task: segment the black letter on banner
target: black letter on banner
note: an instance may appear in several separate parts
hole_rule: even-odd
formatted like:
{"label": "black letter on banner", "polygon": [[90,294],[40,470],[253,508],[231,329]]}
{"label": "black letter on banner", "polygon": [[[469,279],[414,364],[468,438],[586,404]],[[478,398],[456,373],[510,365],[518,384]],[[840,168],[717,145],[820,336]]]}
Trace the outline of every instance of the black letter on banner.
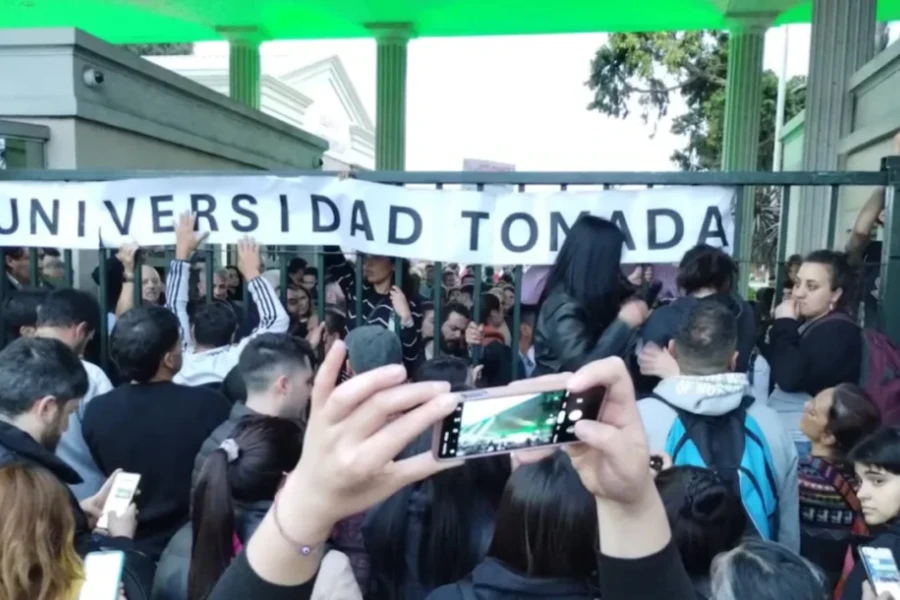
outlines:
{"label": "black letter on banner", "polygon": [[[698,239],[698,244],[706,244],[710,238],[717,238],[721,240],[721,247],[725,248],[729,246],[722,220],[722,216],[717,206],[710,206],[707,209],[701,229],[701,232]],[[715,222],[715,227],[713,228],[713,222]]]}
{"label": "black letter on banner", "polygon": [[623,212],[618,210],[613,212],[610,221],[620,229],[625,239],[626,248],[631,251],[635,250],[636,246]]}
{"label": "black letter on banner", "polygon": [[78,214],[77,237],[85,237],[86,206],[86,202],[83,200],[78,200]]}
{"label": "black letter on banner", "polygon": [[281,232],[285,233],[289,231],[289,221],[288,202],[288,198],[286,194],[280,194],[279,198],[281,213]]}
{"label": "black letter on banner", "polygon": [[150,196],[152,219],[152,223],[153,233],[171,233],[175,232],[174,219],[170,225],[162,225],[162,218],[172,218],[174,213],[170,210],[164,210],[160,207],[160,203],[173,201],[173,195]]}
{"label": "black letter on banner", "polygon": [[[505,220],[501,229],[501,241],[505,248],[513,252],[526,252],[532,249],[536,245],[538,234],[538,229],[536,220],[529,214],[524,212],[511,213]],[[512,223],[519,218],[528,224],[529,230],[529,236],[527,241],[523,244],[518,246],[513,244],[510,238],[510,231]]]}
{"label": "black letter on banner", "polygon": [[[340,225],[340,214],[336,205],[332,200],[327,197],[320,195],[312,194],[311,197],[312,204],[313,230],[314,233],[324,233],[337,231]],[[321,210],[320,203],[326,205],[332,213],[333,218],[331,223],[327,225],[323,225],[321,219]]]}
{"label": "black letter on banner", "polygon": [[231,220],[231,224],[235,231],[242,233],[248,233],[256,230],[259,224],[258,217],[254,212],[245,207],[241,206],[241,202],[245,202],[252,206],[256,206],[257,202],[256,198],[247,194],[237,194],[232,199],[232,208],[234,212],[241,216],[246,218],[249,222],[245,225],[240,222],[236,219]]}
{"label": "black letter on banner", "polygon": [[[421,235],[422,227],[422,220],[418,212],[411,208],[392,206],[390,208],[388,242],[391,244],[410,245],[416,242]],[[413,233],[402,239],[397,236],[398,221],[398,214],[404,214],[409,216],[413,222]]]}
{"label": "black letter on banner", "polygon": [[[554,252],[558,251],[560,246],[559,235],[561,229],[564,236],[569,235],[570,227],[563,217],[561,212],[557,211],[551,211],[550,216],[551,229],[550,240],[550,251]],[[576,219],[576,221],[582,217],[590,214],[589,211],[582,211]]]}
{"label": "black letter on banner", "polygon": [[37,231],[37,221],[39,216],[50,235],[58,235],[59,215],[59,199],[52,200],[52,219],[46,212],[40,200],[36,198],[32,198],[31,203],[30,226],[30,231],[31,235],[36,235]]}
{"label": "black letter on banner", "polygon": [[[196,214],[195,231],[200,231],[199,222],[202,217],[209,221],[209,232],[218,232],[217,220],[213,214],[216,209],[217,203],[214,196],[207,194],[191,194],[191,211]],[[202,211],[199,205],[201,202],[205,202],[206,206]]]}
{"label": "black letter on banner", "polygon": [[6,228],[0,225],[0,234],[6,235],[15,233],[17,231],[19,222],[18,217],[18,213],[17,198],[9,198],[11,216],[12,218],[10,226]]}
{"label": "black letter on banner", "polygon": [[[648,211],[648,245],[650,250],[656,250],[672,248],[676,246],[681,242],[684,232],[684,226],[682,218],[675,210],[669,209],[652,209]],[[658,241],[657,221],[657,217],[667,216],[672,219],[675,226],[675,232],[671,240],[664,242]]]}
{"label": "black letter on banner", "polygon": [[478,249],[480,221],[483,219],[488,219],[490,216],[488,212],[476,211],[462,211],[461,215],[462,217],[471,219],[470,230],[470,242],[469,247],[470,251],[477,251]]}
{"label": "black letter on banner", "polygon": [[365,234],[367,241],[374,241],[374,236],[372,232],[370,223],[365,204],[363,200],[355,200],[353,206],[351,214],[351,224],[350,235],[354,236],[357,230],[362,230]]}
{"label": "black letter on banner", "polygon": [[110,200],[104,200],[104,204],[107,208],[118,230],[120,235],[125,236],[129,234],[130,230],[130,224],[132,219],[135,200],[134,196],[127,198],[124,225],[118,216],[114,202]]}

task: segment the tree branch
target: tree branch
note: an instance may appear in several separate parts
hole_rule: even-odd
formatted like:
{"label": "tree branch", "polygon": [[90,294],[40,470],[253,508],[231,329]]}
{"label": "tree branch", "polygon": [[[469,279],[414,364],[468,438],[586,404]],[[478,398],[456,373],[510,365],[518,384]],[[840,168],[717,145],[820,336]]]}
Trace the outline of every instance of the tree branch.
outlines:
{"label": "tree branch", "polygon": [[624,88],[629,92],[644,94],[655,94],[672,92],[682,88],[693,82],[696,78],[693,77],[688,80],[679,84],[670,87],[657,89],[649,89],[639,88],[627,83],[627,82],[623,84]]}
{"label": "tree branch", "polygon": [[681,66],[693,76],[690,82],[698,78],[702,78],[722,86],[726,86],[726,79],[722,78],[699,69],[687,62],[685,62]]}

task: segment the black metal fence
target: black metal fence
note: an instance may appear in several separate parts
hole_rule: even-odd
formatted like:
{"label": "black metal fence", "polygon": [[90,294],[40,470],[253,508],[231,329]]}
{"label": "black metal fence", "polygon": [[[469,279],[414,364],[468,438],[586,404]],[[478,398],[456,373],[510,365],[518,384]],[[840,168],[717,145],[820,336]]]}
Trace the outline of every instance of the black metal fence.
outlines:
{"label": "black metal fence", "polygon": [[[900,297],[900,211],[892,210],[900,185],[900,157],[884,159],[881,171],[861,172],[759,172],[737,173],[716,172],[610,173],[565,172],[553,173],[407,172],[361,172],[353,174],[358,179],[391,185],[447,189],[461,185],[473,185],[480,189],[487,185],[513,186],[518,192],[532,191],[677,186],[726,186],[736,188],[734,259],[747,271],[752,267],[750,252],[760,226],[777,227],[777,252],[774,266],[776,298],[780,296],[784,274],[786,230],[797,187],[826,187],[830,189],[829,246],[844,245],[840,237],[835,239],[838,199],[843,186],[886,187],[888,215],[880,267],[882,305],[893,306]],[[258,175],[262,172],[100,171],[9,170],[0,172],[0,190],[4,181],[96,181],[143,177],[208,176],[225,177]],[[320,323],[326,311],[325,284],[327,272],[324,255],[311,248],[270,246],[266,248],[267,268],[278,268],[282,301],[286,301],[288,286],[288,264],[293,257],[301,253],[315,256],[309,263],[317,268],[319,279],[314,302]],[[447,298],[441,292],[444,263],[433,262],[433,281],[427,282],[434,306],[434,348],[440,348],[442,313]],[[214,271],[229,264],[230,250],[211,246],[201,251],[206,295],[212,297]],[[522,264],[511,268],[515,295],[510,317],[511,348],[518,348],[522,306]],[[745,192],[752,188],[764,188],[780,209],[780,217],[767,226],[759,211],[746,208],[743,203],[752,201],[753,195]],[[155,266],[164,276],[173,248],[156,248],[135,264],[134,303],[141,302],[141,262]],[[488,290],[490,266],[473,266],[472,315],[481,315],[482,293]],[[896,316],[888,310],[880,310],[878,327],[900,341],[900,310]],[[63,272],[58,285],[72,286],[74,282],[72,250],[60,249]],[[104,267],[98,271],[98,297],[104,314],[110,312],[109,283]],[[31,248],[28,252],[30,281],[39,283],[42,279],[41,250]],[[361,315],[363,273],[361,255],[355,261],[356,319]],[[101,362],[106,362],[107,320],[102,318],[99,335]],[[329,174],[321,172],[273,171],[264,174],[289,177]],[[116,253],[112,248],[98,250],[100,267]],[[0,276],[0,298],[10,292],[10,280]],[[395,264],[395,281],[399,285],[402,277],[401,262],[398,258]],[[512,360],[514,375],[519,361]]]}

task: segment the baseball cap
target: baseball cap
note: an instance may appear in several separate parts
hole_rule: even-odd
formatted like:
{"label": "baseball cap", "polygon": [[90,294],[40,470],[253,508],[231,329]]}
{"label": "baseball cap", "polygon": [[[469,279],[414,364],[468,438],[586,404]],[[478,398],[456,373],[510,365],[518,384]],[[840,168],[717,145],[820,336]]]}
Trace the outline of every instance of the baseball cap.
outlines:
{"label": "baseball cap", "polygon": [[402,364],[402,348],[400,339],[394,332],[376,325],[369,325],[356,328],[349,332],[345,340],[350,366],[357,375],[384,366],[395,364]]}

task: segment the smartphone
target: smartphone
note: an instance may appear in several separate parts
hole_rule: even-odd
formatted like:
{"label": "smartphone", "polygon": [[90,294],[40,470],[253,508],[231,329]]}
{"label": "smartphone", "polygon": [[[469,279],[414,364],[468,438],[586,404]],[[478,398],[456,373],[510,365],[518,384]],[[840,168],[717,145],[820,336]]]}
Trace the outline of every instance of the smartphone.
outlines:
{"label": "smartphone", "polygon": [[131,503],[138,489],[139,483],[141,478],[140,474],[124,472],[119,472],[115,477],[113,481],[112,487],[103,507],[103,512],[98,521],[97,526],[102,529],[106,529],[108,525],[108,512],[114,512],[118,515],[122,515]]}
{"label": "smartphone", "polygon": [[870,582],[875,592],[879,596],[885,593],[889,593],[891,597],[900,599],[900,574],[892,551],[887,548],[860,546],[859,553],[862,560]]}
{"label": "smartphone", "polygon": [[561,445],[577,441],[574,432],[575,423],[581,420],[597,420],[605,397],[605,388],[597,388],[583,394],[571,394],[556,382],[535,383],[463,392],[457,394],[459,402],[455,411],[435,425],[432,447],[433,454],[439,460],[466,458],[508,453],[517,450]]}
{"label": "smartphone", "polygon": [[112,551],[108,552],[91,552],[85,557],[84,566],[85,577],[79,596],[79,600],[119,600],[121,583],[125,557],[124,553],[120,551]]}

